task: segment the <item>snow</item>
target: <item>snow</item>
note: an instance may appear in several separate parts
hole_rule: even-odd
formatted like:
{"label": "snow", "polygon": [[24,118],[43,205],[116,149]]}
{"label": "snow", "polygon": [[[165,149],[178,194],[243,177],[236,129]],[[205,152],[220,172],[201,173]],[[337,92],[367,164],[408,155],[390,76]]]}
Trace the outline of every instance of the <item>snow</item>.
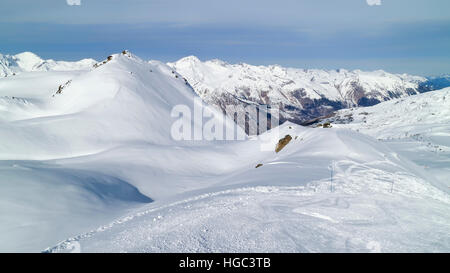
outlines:
{"label": "snow", "polygon": [[[308,129],[290,125],[293,130],[284,125],[281,132],[303,137],[292,142],[278,155],[273,152],[263,155],[256,161],[265,164],[256,170],[253,165],[242,167],[240,171],[205,179],[210,181],[208,188],[180,194],[172,198],[158,200],[108,224],[65,241],[53,248],[46,250],[52,252],[62,252],[75,241],[79,244],[82,252],[370,252],[374,250],[385,252],[432,252],[449,250],[448,229],[449,198],[447,194],[433,187],[420,172],[416,172],[411,162],[397,159],[389,148],[371,138],[344,129]],[[333,190],[330,190],[328,165],[334,160],[337,164]],[[330,146],[324,150],[324,138]]]}
{"label": "snow", "polygon": [[369,135],[382,141],[401,154],[415,162],[431,176],[436,178],[441,182],[437,186],[448,192],[450,185],[449,179],[450,173],[450,88],[444,89],[382,103],[372,107],[348,109],[339,111],[336,116],[330,119],[336,122],[335,127],[342,128],[348,128]]}
{"label": "snow", "polygon": [[[414,134],[431,131],[434,127],[437,135],[445,134],[448,129],[450,118],[450,87],[444,89],[386,102],[371,107],[348,109],[339,111],[337,116],[351,115],[353,120],[349,125],[352,129],[357,127],[360,131],[373,136],[379,139],[402,138],[407,134],[412,136]],[[436,126],[443,126],[443,128],[436,128]]]}
{"label": "snow", "polygon": [[[181,104],[192,107],[198,103],[198,94],[169,66],[158,61],[146,62],[131,54],[112,54],[112,59],[87,70],[23,72],[14,77],[0,78],[0,247],[0,251],[29,252],[67,252],[77,243],[81,252],[368,252],[372,251],[431,252],[450,250],[449,229],[450,198],[438,178],[430,177],[428,172],[396,151],[396,147],[370,136],[337,125],[330,129],[301,127],[288,122],[260,137],[249,137],[241,141],[175,141],[171,135],[171,125],[176,120],[170,116],[173,106]],[[276,142],[287,134],[294,138],[280,153],[275,153]],[[234,127],[233,122],[206,106],[202,107],[216,113],[214,118],[223,120],[226,128]],[[434,134],[444,136],[446,127],[436,127]],[[334,162],[333,186],[331,187],[329,166]],[[263,144],[274,148],[269,150],[260,149]],[[202,127],[193,121],[193,129]]]}

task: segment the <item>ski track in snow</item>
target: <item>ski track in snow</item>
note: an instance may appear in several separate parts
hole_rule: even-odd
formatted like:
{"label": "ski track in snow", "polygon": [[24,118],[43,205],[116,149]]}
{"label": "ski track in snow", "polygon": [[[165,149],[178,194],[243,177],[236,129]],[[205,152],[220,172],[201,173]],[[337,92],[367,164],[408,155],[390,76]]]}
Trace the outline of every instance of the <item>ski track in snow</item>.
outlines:
{"label": "ski track in snow", "polygon": [[[333,193],[328,186],[329,181],[316,181],[304,186],[293,187],[263,186],[233,189],[205,194],[167,205],[146,210],[113,222],[94,231],[67,240],[44,252],[65,252],[75,242],[79,243],[82,251],[93,252],[235,252],[243,251],[282,252],[321,252],[325,251],[348,252],[371,252],[374,244],[378,247],[374,250],[388,252],[425,251],[419,244],[403,242],[413,239],[417,232],[423,233],[421,227],[411,228],[402,223],[406,217],[402,214],[415,209],[395,205],[400,201],[408,200],[407,204],[414,205],[410,198],[420,198],[422,193],[428,191],[431,203],[437,201],[447,207],[439,215],[444,224],[450,201],[447,196],[432,188],[423,190],[420,183],[413,183],[416,178],[405,174],[393,174],[365,169],[365,182],[361,181],[361,174],[352,166],[346,171],[344,176],[337,176]],[[444,240],[441,245],[427,251],[444,251],[450,242],[445,229],[436,228],[434,236],[428,235],[430,241],[437,240],[442,236]],[[390,181],[402,181],[398,178],[405,180],[391,192]],[[397,238],[390,235],[390,229],[404,229],[402,234],[396,232]],[[416,215],[407,221],[424,221],[423,216]],[[372,188],[364,188],[368,183],[375,183]],[[370,196],[369,203],[364,199]],[[314,243],[314,238],[321,240]]]}

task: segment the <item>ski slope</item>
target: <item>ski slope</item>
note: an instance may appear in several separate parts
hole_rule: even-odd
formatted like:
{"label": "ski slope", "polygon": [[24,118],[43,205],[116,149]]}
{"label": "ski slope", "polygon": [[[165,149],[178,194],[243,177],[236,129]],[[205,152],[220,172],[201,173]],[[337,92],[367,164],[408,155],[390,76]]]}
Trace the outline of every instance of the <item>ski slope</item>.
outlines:
{"label": "ski slope", "polygon": [[[175,141],[171,133],[171,126],[176,119],[170,115],[175,105],[198,106],[215,114],[213,118],[223,123],[225,131],[235,126],[233,121],[200,102],[196,93],[172,67],[156,61],[146,62],[128,52],[116,54],[86,70],[52,71],[34,71],[0,79],[0,252],[69,252],[74,249],[83,252],[270,252],[419,252],[449,251],[450,210],[448,192],[438,186],[439,181],[385,143],[365,134],[344,128],[306,128],[288,122],[258,137],[249,137],[239,141]],[[279,153],[274,152],[278,141],[288,134],[293,138]],[[203,125],[192,119],[192,130],[202,129]]]}
{"label": "ski slope", "polygon": [[[73,237],[46,251],[53,252],[70,252],[75,244],[84,252],[423,252],[448,251],[449,244],[448,229],[449,198],[447,194],[432,186],[424,173],[416,170],[414,164],[392,152],[389,148],[373,139],[347,130],[337,129],[312,129],[285,124],[281,129],[281,133],[298,137],[277,155],[273,152],[263,155],[256,149],[253,153],[260,154],[259,159],[235,172],[217,177],[202,178],[210,183],[207,188],[183,193],[168,199],[160,199],[108,224],[78,236]],[[334,176],[331,184],[329,166],[334,165]],[[256,162],[263,163],[262,167],[255,169]],[[227,149],[234,149],[232,143]]]}

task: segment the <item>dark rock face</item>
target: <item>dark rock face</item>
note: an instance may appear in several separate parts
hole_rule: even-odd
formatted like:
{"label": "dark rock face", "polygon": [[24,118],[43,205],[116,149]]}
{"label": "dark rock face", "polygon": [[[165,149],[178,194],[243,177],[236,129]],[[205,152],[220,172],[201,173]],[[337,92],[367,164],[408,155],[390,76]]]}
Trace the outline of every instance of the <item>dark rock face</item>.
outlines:
{"label": "dark rock face", "polygon": [[362,107],[372,106],[382,102],[377,99],[371,98],[363,97],[358,100],[358,106],[364,106]]}
{"label": "dark rock face", "polygon": [[[279,123],[281,124],[287,121],[302,125],[308,125],[317,118],[321,118],[329,116],[338,110],[356,106],[363,107],[372,106],[382,102],[377,98],[381,95],[376,92],[369,93],[356,83],[352,84],[351,100],[358,102],[350,105],[347,101],[341,101],[333,100],[323,97],[319,99],[312,99],[308,97],[304,89],[298,89],[291,93],[291,99],[292,103],[288,104],[276,102],[272,102],[267,95],[268,91],[260,91],[260,98],[255,99],[250,96],[250,90],[246,88],[239,89],[238,96],[236,96],[231,93],[210,93],[210,95],[205,97],[205,102],[219,108],[226,114],[226,108],[232,105],[245,107],[250,105],[278,107],[279,111]],[[267,119],[267,123],[260,123],[258,116],[252,113],[245,112],[245,133],[262,132],[272,128],[271,124],[272,117],[270,112],[266,113]],[[394,91],[387,91],[388,96],[383,96],[384,101],[401,97],[403,95]],[[414,89],[408,89],[407,94],[412,95],[419,93]],[[255,121],[258,129],[251,129],[251,121]],[[237,123],[237,117],[233,115],[233,120]],[[265,128],[259,129],[261,127]]]}
{"label": "dark rock face", "polygon": [[442,75],[444,76],[435,77],[431,77],[426,80],[428,81],[422,82],[419,84],[418,91],[421,93],[437,90],[444,89],[442,88],[450,87],[450,75]]}

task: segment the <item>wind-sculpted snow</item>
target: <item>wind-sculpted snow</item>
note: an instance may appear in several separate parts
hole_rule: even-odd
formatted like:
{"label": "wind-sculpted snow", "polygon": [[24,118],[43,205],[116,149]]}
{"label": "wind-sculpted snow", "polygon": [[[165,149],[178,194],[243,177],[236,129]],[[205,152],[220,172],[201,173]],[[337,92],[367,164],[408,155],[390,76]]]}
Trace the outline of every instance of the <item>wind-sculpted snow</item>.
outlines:
{"label": "wind-sculpted snow", "polygon": [[313,69],[304,69],[286,68],[279,66],[256,66],[245,64],[231,64],[218,60],[202,62],[194,56],[189,56],[169,65],[186,78],[200,96],[210,104],[224,110],[224,105],[235,104],[241,104],[245,105],[253,103],[280,108],[282,122],[286,120],[301,124],[315,118],[327,115],[337,110],[354,106],[369,106],[393,98],[404,97],[419,93],[419,84],[428,80],[422,77],[407,75],[392,74],[382,71],[365,72],[360,70],[350,71],[342,69],[329,71]]}
{"label": "wind-sculpted snow", "polygon": [[0,223],[0,252],[35,252],[49,244],[53,244],[57,238],[63,238],[72,236],[74,232],[90,229],[124,213],[131,207],[152,201],[151,199],[143,195],[134,187],[125,181],[93,171],[84,171],[72,169],[46,162],[2,160],[0,164]]}

